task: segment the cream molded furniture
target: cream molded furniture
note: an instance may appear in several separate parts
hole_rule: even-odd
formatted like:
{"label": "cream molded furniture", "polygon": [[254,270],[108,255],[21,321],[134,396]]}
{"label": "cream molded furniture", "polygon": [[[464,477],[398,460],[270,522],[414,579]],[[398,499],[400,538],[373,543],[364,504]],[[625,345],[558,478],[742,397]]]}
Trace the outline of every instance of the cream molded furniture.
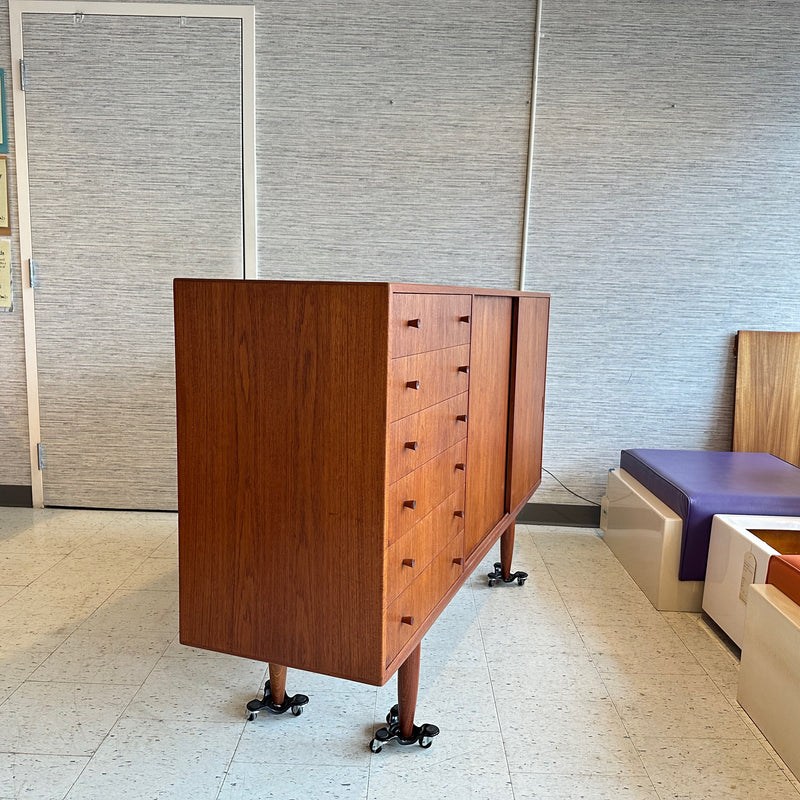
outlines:
{"label": "cream molded furniture", "polygon": [[702,608],[738,646],[742,648],[748,592],[752,584],[763,584],[766,580],[768,565],[773,554],[800,553],[800,517],[757,516],[751,515],[716,515],[713,519],[705,584],[702,602]]}
{"label": "cream molded furniture", "polygon": [[[624,475],[625,492],[619,492],[615,486],[607,496],[606,541],[659,610],[700,611],[713,517],[717,514],[756,514],[782,516],[800,516],[800,468],[767,453],[638,449],[621,450],[619,472]],[[664,506],[681,520],[682,530],[677,541],[669,524],[670,518]],[[675,563],[675,546],[680,548],[676,570]],[[608,477],[612,482],[616,469]]]}
{"label": "cream molded furniture", "polygon": [[739,702],[795,776],[800,777],[800,655],[800,608],[796,601],[800,599],[800,556],[772,556],[766,584],[754,584],[749,591],[742,651],[737,698]]}
{"label": "cream molded furniture", "polygon": [[700,611],[703,589],[703,581],[682,581],[678,580],[683,524],[682,519],[622,469],[609,470],[606,497],[603,505],[607,508],[607,521],[603,539],[656,609],[667,611]]}

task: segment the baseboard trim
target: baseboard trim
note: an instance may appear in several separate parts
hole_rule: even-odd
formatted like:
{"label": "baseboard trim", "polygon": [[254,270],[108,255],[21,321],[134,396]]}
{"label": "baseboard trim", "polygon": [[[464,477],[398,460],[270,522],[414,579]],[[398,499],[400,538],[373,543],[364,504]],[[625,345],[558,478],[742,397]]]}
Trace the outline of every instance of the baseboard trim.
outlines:
{"label": "baseboard trim", "polygon": [[0,506],[9,507],[25,507],[29,508],[33,507],[32,494],[32,486],[28,485],[0,485]]}
{"label": "baseboard trim", "polygon": [[518,516],[516,521],[521,524],[562,526],[573,527],[600,527],[600,507],[591,505],[561,504],[528,503]]}

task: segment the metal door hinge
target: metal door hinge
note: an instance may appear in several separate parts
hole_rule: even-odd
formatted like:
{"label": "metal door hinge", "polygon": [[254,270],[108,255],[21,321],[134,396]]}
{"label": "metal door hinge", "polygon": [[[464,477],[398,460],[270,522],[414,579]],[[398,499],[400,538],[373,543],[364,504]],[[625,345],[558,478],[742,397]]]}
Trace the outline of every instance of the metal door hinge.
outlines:
{"label": "metal door hinge", "polygon": [[29,279],[30,287],[34,289],[39,288],[38,279],[38,274],[39,266],[37,261],[32,258],[28,259],[29,267]]}
{"label": "metal door hinge", "polygon": [[42,443],[37,443],[37,454],[38,466],[39,472],[43,470],[45,466],[45,451]]}
{"label": "metal door hinge", "polygon": [[21,89],[24,93],[27,89],[28,79],[27,64],[24,59],[19,59],[20,79],[20,83]]}

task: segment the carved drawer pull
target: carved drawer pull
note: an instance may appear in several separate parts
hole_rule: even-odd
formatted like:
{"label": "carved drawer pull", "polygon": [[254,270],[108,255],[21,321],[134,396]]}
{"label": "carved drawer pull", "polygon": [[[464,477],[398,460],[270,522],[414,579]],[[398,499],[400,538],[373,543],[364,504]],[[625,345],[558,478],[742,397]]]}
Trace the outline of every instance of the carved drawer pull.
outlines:
{"label": "carved drawer pull", "polygon": [[463,365],[465,366],[460,366],[458,367],[458,371],[462,373],[469,374],[469,366],[467,365]]}
{"label": "carved drawer pull", "polygon": [[406,383],[406,387],[410,389],[419,390],[420,386],[420,384],[419,380],[414,380],[412,381],[407,381]]}
{"label": "carved drawer pull", "polygon": [[467,422],[467,414],[461,414],[456,417],[457,421]]}
{"label": "carved drawer pull", "polygon": [[415,509],[416,507],[416,501],[414,500],[405,500],[403,504],[404,508]]}
{"label": "carved drawer pull", "polygon": [[418,442],[416,441],[408,441],[410,442],[405,442],[405,448],[408,449],[416,451],[418,448]]}
{"label": "carved drawer pull", "polygon": [[415,625],[414,624],[414,617],[412,616],[403,616],[401,619],[401,623],[411,626]]}
{"label": "carved drawer pull", "polygon": [[412,569],[415,565],[415,559],[413,558],[405,558],[401,561],[403,566],[412,567]]}
{"label": "carved drawer pull", "polygon": [[464,518],[465,514],[463,510],[457,510],[455,511],[454,512],[454,517],[460,518]]}
{"label": "carved drawer pull", "polygon": [[419,319],[411,319],[413,320],[408,320],[407,324],[409,327],[420,328],[421,326],[421,320]]}
{"label": "carved drawer pull", "polygon": [[456,565],[463,565],[464,561],[465,560],[461,557],[455,557],[457,558],[453,558],[452,563]]}
{"label": "carved drawer pull", "polygon": [[466,467],[465,463],[461,462],[460,462],[455,465],[456,470],[466,471]]}
{"label": "carved drawer pull", "polygon": [[469,315],[464,315],[466,316],[460,316],[459,318],[459,322],[466,323],[470,323],[471,319]]}

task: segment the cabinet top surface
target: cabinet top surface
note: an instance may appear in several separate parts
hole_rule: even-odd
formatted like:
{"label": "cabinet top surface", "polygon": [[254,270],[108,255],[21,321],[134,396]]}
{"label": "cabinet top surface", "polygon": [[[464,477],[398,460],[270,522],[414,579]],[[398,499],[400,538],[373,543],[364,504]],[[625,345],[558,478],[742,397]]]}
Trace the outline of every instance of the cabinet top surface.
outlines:
{"label": "cabinet top surface", "polygon": [[174,284],[187,283],[206,283],[271,285],[298,286],[340,286],[381,287],[392,293],[460,294],[509,296],[514,297],[550,297],[549,293],[521,291],[509,289],[459,286],[382,282],[315,281],[272,280],[250,279],[182,278],[174,278]]}

